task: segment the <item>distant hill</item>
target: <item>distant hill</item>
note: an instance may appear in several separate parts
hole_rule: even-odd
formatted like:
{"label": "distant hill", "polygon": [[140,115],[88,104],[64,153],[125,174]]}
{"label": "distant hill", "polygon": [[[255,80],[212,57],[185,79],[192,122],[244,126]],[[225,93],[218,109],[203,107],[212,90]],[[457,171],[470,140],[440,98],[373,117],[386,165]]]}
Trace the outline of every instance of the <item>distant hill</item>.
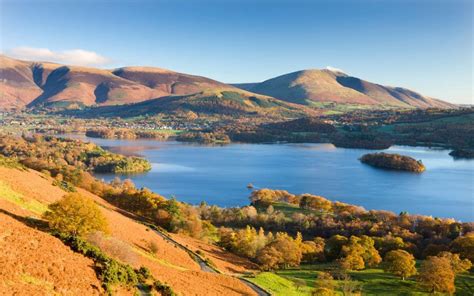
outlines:
{"label": "distant hill", "polygon": [[206,91],[200,93],[188,95],[176,96],[168,96],[133,104],[110,106],[103,106],[81,110],[70,110],[65,112],[76,116],[85,117],[109,116],[130,117],[145,115],[155,115],[159,113],[165,113],[186,112],[191,111],[200,114],[215,115],[256,116],[263,116],[270,117],[274,116],[287,117],[300,117],[309,114],[316,114],[316,111],[297,104],[293,104],[265,96],[239,91]]}
{"label": "distant hill", "polygon": [[1,91],[0,108],[14,108],[44,106],[69,106],[74,104],[79,106],[104,105],[116,105],[134,103],[171,95],[187,95],[209,90],[230,90],[242,92],[242,90],[208,78],[180,73],[158,68],[144,67],[129,67],[107,70],[92,68],[60,65],[52,63],[19,61],[2,55],[0,59],[0,87]]}
{"label": "distant hill", "polygon": [[393,87],[385,86],[373,83],[354,77],[348,75],[342,72],[329,70],[304,70],[283,75],[258,83],[254,83],[232,84],[235,86],[245,90],[274,97],[286,101],[310,106],[315,105],[320,102],[330,102],[350,104],[377,105],[385,106],[427,108],[433,107],[444,108],[450,108],[455,107],[454,105],[443,101],[427,97],[413,91],[399,87]]}
{"label": "distant hill", "polygon": [[[74,107],[124,105],[162,98],[167,98],[159,102],[160,110],[174,110],[178,107],[191,110],[202,108],[199,111],[212,109],[213,113],[226,112],[233,110],[261,113],[262,108],[267,109],[269,105],[283,109],[278,112],[286,113],[288,108],[293,110],[298,108],[287,103],[318,107],[318,102],[330,102],[379,106],[412,107],[425,108],[432,107],[449,108],[455,106],[439,100],[426,97],[404,88],[382,86],[359,79],[340,72],[325,70],[305,70],[284,75],[259,83],[250,83],[230,85],[204,77],[180,73],[165,69],[148,67],[126,67],[109,70],[86,67],[70,66],[44,62],[21,61],[0,55],[0,109],[19,108],[51,107],[68,108]],[[248,99],[234,101],[234,107],[229,107],[227,103],[232,101],[229,96],[219,96],[225,92],[231,92]],[[223,102],[215,102],[217,98],[227,100]],[[204,97],[210,100],[203,103]],[[192,98],[192,102],[183,102]],[[217,94],[216,98],[209,94]],[[169,102],[171,106],[164,106]],[[242,104],[238,108],[236,104]]]}

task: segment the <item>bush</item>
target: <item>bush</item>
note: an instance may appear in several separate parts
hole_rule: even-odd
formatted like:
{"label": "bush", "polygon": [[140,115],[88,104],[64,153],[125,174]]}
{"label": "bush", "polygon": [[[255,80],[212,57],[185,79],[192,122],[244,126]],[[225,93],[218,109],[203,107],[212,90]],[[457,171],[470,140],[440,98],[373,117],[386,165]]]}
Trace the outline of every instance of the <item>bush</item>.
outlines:
{"label": "bush", "polygon": [[146,267],[143,266],[139,268],[137,272],[139,282],[143,282],[142,283],[149,279],[153,278],[153,277],[150,270]]}
{"label": "bush", "polygon": [[123,264],[115,260],[111,259],[108,259],[104,261],[97,264],[100,272],[100,278],[106,285],[123,284],[127,286],[134,286],[138,284],[138,276],[134,269],[131,266]]}
{"label": "bush", "polygon": [[125,263],[132,264],[132,265],[136,263],[138,259],[136,254],[129,245],[113,237],[104,237],[102,233],[98,232],[88,235],[88,241],[102,250],[106,253],[114,258],[119,260]]}
{"label": "bush", "polygon": [[171,287],[167,285],[162,283],[159,281],[155,281],[153,285],[153,286],[156,291],[160,292],[162,296],[176,296],[177,294],[173,291]]}
{"label": "bush", "polygon": [[159,248],[157,243],[153,241],[150,241],[148,245],[148,247],[149,251],[153,254],[156,254],[158,252]]}
{"label": "bush", "polygon": [[85,240],[79,237],[71,235],[58,233],[57,232],[53,234],[60,239],[74,251],[80,253],[94,261],[95,267],[98,277],[102,282],[105,289],[111,294],[111,287],[116,284],[119,284],[131,287],[136,285],[151,277],[151,273],[147,268],[143,267],[135,271],[130,265],[121,263],[112,258],[109,257],[97,247],[91,244]]}
{"label": "bush", "polygon": [[[53,183],[54,186],[58,186],[59,187],[65,191],[70,192],[74,192],[78,191],[76,189],[73,185],[66,181],[62,180],[63,181],[58,180],[54,180]],[[47,171],[46,171],[46,172],[50,173]]]}
{"label": "bush", "polygon": [[65,196],[59,201],[48,206],[49,210],[44,214],[44,218],[48,221],[50,228],[59,232],[67,234],[81,236],[86,235],[94,231],[98,231],[107,232],[107,221],[94,201],[77,193],[70,193]]}

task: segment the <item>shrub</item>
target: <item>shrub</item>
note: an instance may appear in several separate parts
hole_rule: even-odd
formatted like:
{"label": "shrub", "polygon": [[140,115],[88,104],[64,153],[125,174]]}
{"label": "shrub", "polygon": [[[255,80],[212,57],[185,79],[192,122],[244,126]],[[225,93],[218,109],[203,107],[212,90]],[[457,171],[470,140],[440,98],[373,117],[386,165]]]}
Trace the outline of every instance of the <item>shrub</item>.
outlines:
{"label": "shrub", "polygon": [[153,285],[153,286],[156,291],[160,292],[162,296],[176,296],[177,294],[173,291],[171,287],[167,285],[162,283],[159,281],[155,281]]}
{"label": "shrub", "polygon": [[123,284],[127,286],[134,286],[138,284],[138,276],[134,269],[131,266],[123,264],[115,260],[112,259],[108,259],[102,262],[98,262],[98,267],[100,274],[100,278],[106,285]]}
{"label": "shrub", "polygon": [[121,263],[112,258],[109,257],[97,247],[79,237],[62,233],[56,233],[53,233],[74,251],[80,253],[94,261],[95,267],[98,277],[102,282],[105,289],[111,294],[111,287],[116,284],[119,284],[131,287],[136,285],[151,277],[151,274],[147,268],[143,267],[135,271],[130,265]]}
{"label": "shrub", "polygon": [[142,266],[137,271],[138,278],[139,282],[145,282],[147,280],[152,278],[153,277],[150,270],[146,267]]}
{"label": "shrub", "polygon": [[154,241],[150,241],[148,245],[148,248],[151,253],[155,254],[157,253],[159,249],[158,244]]}
{"label": "shrub", "polygon": [[109,255],[125,263],[132,264],[136,263],[138,259],[136,254],[129,245],[113,237],[104,237],[102,233],[96,232],[88,236],[88,241],[102,250]]}
{"label": "shrub", "polygon": [[[77,191],[75,187],[73,185],[66,181],[62,180],[54,180],[53,183],[54,186],[58,186],[59,187],[65,191],[70,192],[75,192]],[[46,171],[46,172],[50,173],[47,171]]]}
{"label": "shrub", "polygon": [[77,193],[70,193],[65,196],[59,201],[48,206],[49,210],[44,214],[44,218],[48,221],[50,228],[59,232],[67,234],[81,236],[86,235],[94,231],[98,231],[107,232],[107,221],[94,201]]}

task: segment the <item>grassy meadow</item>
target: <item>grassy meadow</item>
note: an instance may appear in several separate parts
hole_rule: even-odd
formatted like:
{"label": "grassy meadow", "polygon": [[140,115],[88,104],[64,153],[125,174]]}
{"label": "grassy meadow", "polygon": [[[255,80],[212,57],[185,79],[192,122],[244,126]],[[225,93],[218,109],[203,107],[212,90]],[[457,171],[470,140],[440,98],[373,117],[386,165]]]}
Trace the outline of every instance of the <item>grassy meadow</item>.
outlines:
{"label": "grassy meadow", "polygon": [[[314,287],[314,282],[320,272],[328,269],[331,266],[327,264],[315,264],[313,265],[303,265],[297,269],[292,269],[280,270],[272,272],[264,272],[257,275],[249,280],[263,287],[271,292],[276,296],[310,295]],[[430,295],[419,287],[414,277],[407,279],[403,281],[399,278],[378,268],[349,272],[350,277],[360,285],[362,289],[362,295]],[[456,279],[456,295],[474,295],[474,273],[459,274]],[[338,295],[343,295],[342,289],[343,281],[334,280],[336,291]]]}

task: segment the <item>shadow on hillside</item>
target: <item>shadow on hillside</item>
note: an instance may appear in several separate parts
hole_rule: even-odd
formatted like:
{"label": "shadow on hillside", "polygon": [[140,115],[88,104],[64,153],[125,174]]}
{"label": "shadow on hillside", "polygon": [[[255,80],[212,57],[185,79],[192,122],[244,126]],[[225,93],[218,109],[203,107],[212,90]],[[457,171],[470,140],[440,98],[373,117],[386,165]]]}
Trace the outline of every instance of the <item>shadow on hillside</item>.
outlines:
{"label": "shadow on hillside", "polygon": [[9,216],[22,223],[29,227],[34,228],[41,231],[49,233],[50,229],[47,222],[36,218],[30,217],[26,217],[20,216],[3,209],[0,209],[0,213]]}

